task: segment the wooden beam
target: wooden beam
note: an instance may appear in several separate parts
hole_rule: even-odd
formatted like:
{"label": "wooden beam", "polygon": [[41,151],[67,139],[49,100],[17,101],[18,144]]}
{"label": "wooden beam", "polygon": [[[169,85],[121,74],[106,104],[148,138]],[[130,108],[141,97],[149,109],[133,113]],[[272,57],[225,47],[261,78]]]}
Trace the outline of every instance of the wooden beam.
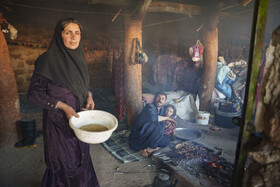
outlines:
{"label": "wooden beam", "polygon": [[251,0],[238,0],[238,1],[242,6],[246,6],[247,4],[251,2]]}
{"label": "wooden beam", "polygon": [[218,28],[217,28],[219,12],[222,6],[222,4],[215,1],[213,2],[214,6],[206,12],[205,13],[205,23],[202,29],[202,35],[204,47],[204,56],[203,67],[202,82],[199,92],[200,104],[199,110],[206,111],[210,111],[211,102],[215,81],[217,65],[218,49]]}
{"label": "wooden beam", "polygon": [[157,12],[174,13],[181,14],[194,15],[198,15],[202,13],[203,7],[201,6],[186,4],[179,3],[165,2],[155,1],[157,2],[152,2],[149,7],[148,12]]}
{"label": "wooden beam", "polygon": [[137,6],[135,10],[125,15],[125,39],[124,44],[125,42],[124,51],[124,79],[126,104],[127,120],[127,125],[132,126],[135,119],[142,109],[142,64],[133,64],[130,59],[131,55],[132,47],[132,43],[134,38],[138,38],[142,47],[142,23],[145,15],[152,0],[138,0]]}
{"label": "wooden beam", "polygon": [[129,10],[134,10],[137,5],[137,0],[89,0],[88,3],[89,4],[101,4],[105,5],[114,6],[124,9]]}
{"label": "wooden beam", "polygon": [[211,100],[215,82],[216,72],[217,67],[218,47],[218,28],[216,27],[215,29],[209,30],[205,30],[203,33],[204,54],[202,82],[199,92],[200,104],[199,110],[204,111],[210,111]]}
{"label": "wooden beam", "polygon": [[[147,11],[150,12],[158,12],[173,13],[177,13],[191,15],[198,15],[202,12],[203,8],[203,7],[195,5],[186,4],[178,3],[166,2],[154,1],[156,2],[151,2],[149,7]],[[90,0],[89,3],[90,4],[100,4],[114,6],[129,10],[130,10],[134,9],[137,5],[137,1],[133,0],[105,0],[107,1],[101,0]]]}
{"label": "wooden beam", "polygon": [[[206,8],[204,3],[202,6],[188,4],[180,3],[165,2],[155,1],[156,2],[151,2],[147,12],[154,13],[158,12],[159,13],[166,13],[183,14],[188,15],[189,19],[190,18],[194,15],[201,15],[207,7]],[[137,5],[137,1],[133,0],[105,0],[107,1],[101,0],[90,0],[88,4],[101,4],[111,6],[119,7],[120,9],[129,10],[134,10]],[[227,16],[230,14],[223,12],[220,11],[220,16]]]}

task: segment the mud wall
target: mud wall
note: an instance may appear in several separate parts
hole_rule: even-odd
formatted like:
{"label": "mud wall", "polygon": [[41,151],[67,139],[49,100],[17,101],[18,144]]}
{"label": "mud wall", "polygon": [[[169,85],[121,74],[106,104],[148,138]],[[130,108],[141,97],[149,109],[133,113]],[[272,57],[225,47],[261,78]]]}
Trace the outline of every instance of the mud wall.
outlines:
{"label": "mud wall", "polygon": [[[19,33],[17,40],[13,41],[9,40],[9,35],[7,34],[6,36],[12,64],[15,74],[19,93],[20,92],[26,92],[28,89],[29,83],[33,73],[34,69],[34,64],[36,60],[41,54],[45,52],[50,41],[52,36],[51,31],[44,27],[38,28],[40,34],[35,30],[30,30],[27,32],[25,31],[26,25],[21,25],[23,26],[18,27]],[[104,87],[111,87],[112,59],[112,50],[107,49],[103,49],[103,45],[98,50],[98,47],[91,45],[91,41],[87,40],[83,40],[85,55],[88,66],[90,76],[91,88]]]}
{"label": "mud wall", "polygon": [[[51,39],[54,27],[58,19],[65,17],[73,17],[79,20],[83,26],[83,43],[91,77],[92,87],[111,87],[112,50],[119,47],[123,48],[124,34],[124,17],[121,13],[112,23],[112,18],[119,9],[115,7],[105,7],[102,14],[95,14],[95,10],[101,12],[100,7],[96,6],[92,7],[87,5],[68,5],[57,3],[45,5],[48,7],[54,6],[56,10],[46,10],[31,8],[13,7],[13,11],[4,14],[5,18],[18,29],[19,33],[16,41],[20,43],[45,45],[44,47],[34,47],[18,45],[8,45],[20,92],[26,91],[27,89],[36,58],[45,51]],[[200,16],[194,16],[189,18],[185,15],[161,13],[147,13],[143,23],[143,48],[149,58],[149,62],[143,66],[143,81],[152,81],[153,77],[152,67],[156,59],[159,55],[174,55],[192,61],[187,50],[195,44],[197,40],[201,40],[203,45],[201,34],[197,29],[204,23]],[[218,55],[225,57],[226,62],[238,60],[243,60],[248,61],[249,49],[253,11],[243,15],[235,16],[221,16],[218,26],[219,32],[219,46]],[[59,9],[84,10],[80,12],[71,12],[59,11]],[[265,46],[269,44],[269,40],[265,40]],[[38,7],[43,6],[45,2],[42,2]],[[269,19],[267,23],[271,23]]]}
{"label": "mud wall", "polygon": [[[153,76],[152,68],[154,62],[159,55],[167,54],[170,55],[175,55],[191,61],[191,58],[188,52],[189,47],[195,45],[197,39],[201,40],[200,33],[196,32],[194,26],[188,27],[189,23],[182,23],[185,28],[172,26],[172,24],[157,26],[159,27],[149,28],[143,27],[143,48],[149,58],[149,63],[143,66],[143,81],[150,81]],[[28,26],[26,25],[20,25],[16,28],[19,30],[18,40],[14,41],[9,40],[7,35],[9,51],[10,51],[11,59],[15,73],[19,92],[23,92],[27,91],[29,83],[34,67],[34,63],[38,56],[47,50],[47,48],[52,36],[51,28],[43,27],[43,26],[33,30],[25,31]],[[122,47],[122,38],[121,34],[116,36],[112,35],[104,35],[104,33],[90,35],[87,31],[83,44],[90,75],[92,88],[101,87],[111,87],[112,59],[112,49]],[[249,32],[238,36],[225,36],[222,29],[219,30],[219,54],[225,57],[226,61],[243,60],[247,61],[249,49]],[[159,29],[163,32],[158,32]]]}

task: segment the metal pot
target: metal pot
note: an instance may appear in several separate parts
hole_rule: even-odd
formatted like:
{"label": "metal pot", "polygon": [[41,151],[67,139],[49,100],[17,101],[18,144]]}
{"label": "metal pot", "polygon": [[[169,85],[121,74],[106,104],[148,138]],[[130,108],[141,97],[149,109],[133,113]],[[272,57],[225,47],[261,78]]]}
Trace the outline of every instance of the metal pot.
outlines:
{"label": "metal pot", "polygon": [[155,177],[152,187],[175,187],[177,182],[177,179],[174,183],[173,185],[172,182],[169,176],[170,175],[168,175],[164,173],[159,173],[158,176]]}

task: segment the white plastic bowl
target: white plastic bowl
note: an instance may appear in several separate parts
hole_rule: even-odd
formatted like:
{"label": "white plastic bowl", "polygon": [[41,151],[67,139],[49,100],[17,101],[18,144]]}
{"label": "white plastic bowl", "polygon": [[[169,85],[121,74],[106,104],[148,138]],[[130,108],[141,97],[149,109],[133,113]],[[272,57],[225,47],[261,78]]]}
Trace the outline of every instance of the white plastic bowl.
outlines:
{"label": "white plastic bowl", "polygon": [[[70,127],[74,130],[74,132],[78,139],[86,143],[92,144],[96,144],[104,142],[109,139],[112,134],[116,129],[118,125],[118,120],[111,114],[107,112],[99,110],[88,110],[90,111],[86,111],[78,112],[79,116],[79,118],[72,116],[69,120]],[[97,124],[102,125],[108,128],[108,130],[99,132],[91,132],[79,129],[81,127],[90,124]]]}

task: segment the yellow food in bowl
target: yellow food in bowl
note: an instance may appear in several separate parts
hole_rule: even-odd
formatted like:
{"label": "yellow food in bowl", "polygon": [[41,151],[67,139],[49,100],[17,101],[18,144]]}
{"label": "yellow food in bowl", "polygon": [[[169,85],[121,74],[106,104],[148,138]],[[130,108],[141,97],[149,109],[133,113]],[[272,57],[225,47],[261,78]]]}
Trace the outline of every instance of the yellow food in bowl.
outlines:
{"label": "yellow food in bowl", "polygon": [[79,128],[79,129],[91,132],[99,132],[109,130],[108,128],[102,125],[96,124],[87,124],[89,125],[85,125]]}

